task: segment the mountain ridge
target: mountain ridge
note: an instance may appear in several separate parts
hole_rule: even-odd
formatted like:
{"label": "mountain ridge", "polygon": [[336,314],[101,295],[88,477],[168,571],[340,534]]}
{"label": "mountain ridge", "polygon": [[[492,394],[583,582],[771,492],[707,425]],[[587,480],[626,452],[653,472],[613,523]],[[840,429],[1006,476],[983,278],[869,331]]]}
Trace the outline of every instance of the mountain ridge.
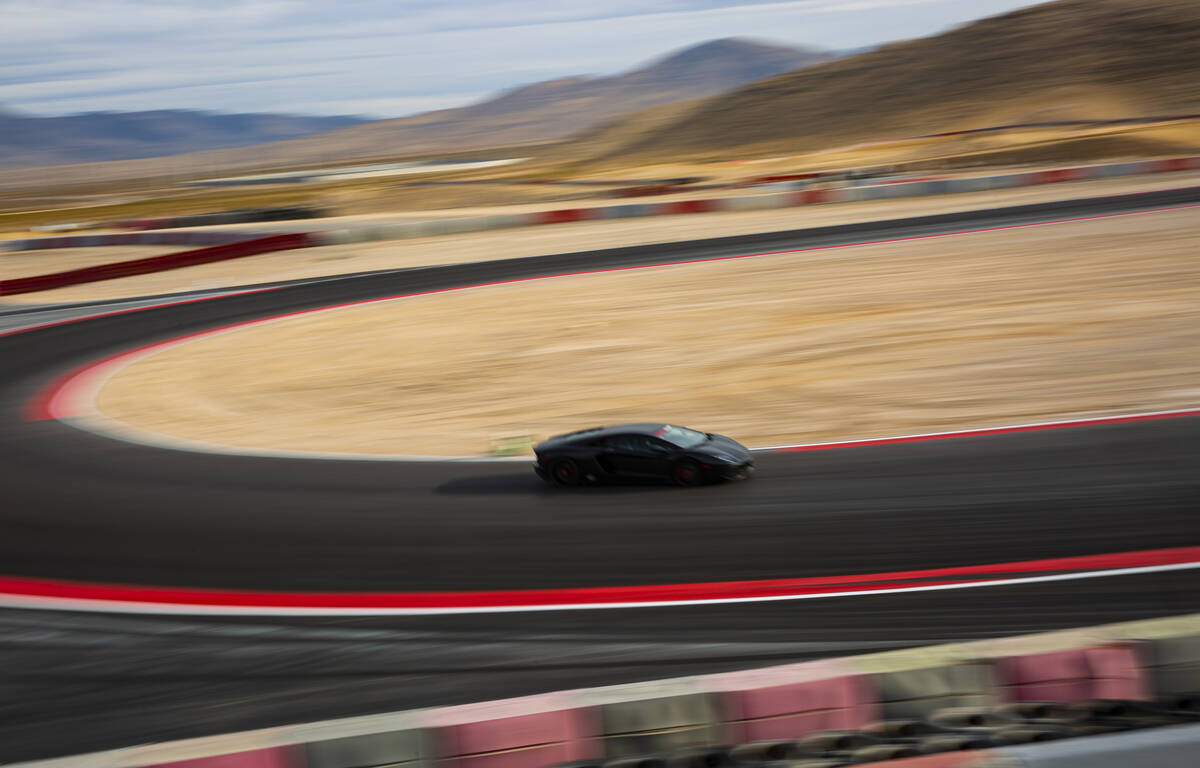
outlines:
{"label": "mountain ridge", "polygon": [[687,108],[654,108],[634,113],[579,135],[562,151],[578,162],[626,161],[664,157],[708,157],[733,153],[800,153],[859,142],[1012,123],[1078,119],[1100,119],[1200,112],[1200,45],[1200,5],[1190,0],[1058,0],[975,21],[934,36],[889,44],[863,54],[760,80],[720,95],[698,100]]}
{"label": "mountain ridge", "polygon": [[[473,104],[403,117],[358,123],[311,134],[231,149],[192,155],[197,162],[223,168],[327,162],[332,156],[348,160],[436,151],[537,143],[560,139],[596,123],[638,109],[717,93],[755,79],[825,61],[836,55],[828,52],[736,38],[725,38],[687,47],[612,76],[574,76],[520,85]],[[31,162],[17,157],[0,142],[0,167],[46,165],[50,162]],[[0,138],[5,133],[0,116]]]}
{"label": "mountain ridge", "polygon": [[134,111],[93,111],[61,116],[35,116],[0,107],[0,166],[19,167],[108,160],[126,160],[244,146],[299,137],[365,122],[363,118],[351,116],[311,116],[276,113],[222,113],[203,110],[173,109]]}

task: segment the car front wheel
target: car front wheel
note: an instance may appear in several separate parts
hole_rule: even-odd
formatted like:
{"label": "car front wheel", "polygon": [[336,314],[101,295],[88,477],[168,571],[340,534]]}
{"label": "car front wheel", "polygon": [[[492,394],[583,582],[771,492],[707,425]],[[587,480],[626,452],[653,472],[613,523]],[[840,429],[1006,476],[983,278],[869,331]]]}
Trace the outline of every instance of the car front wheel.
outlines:
{"label": "car front wheel", "polygon": [[564,458],[556,460],[552,463],[550,468],[551,476],[556,484],[563,486],[574,486],[579,484],[581,479],[581,474],[577,463],[571,459]]}
{"label": "car front wheel", "polygon": [[676,463],[672,472],[672,476],[676,484],[683,486],[691,486],[700,485],[702,478],[701,468],[696,462],[689,459],[685,459]]}

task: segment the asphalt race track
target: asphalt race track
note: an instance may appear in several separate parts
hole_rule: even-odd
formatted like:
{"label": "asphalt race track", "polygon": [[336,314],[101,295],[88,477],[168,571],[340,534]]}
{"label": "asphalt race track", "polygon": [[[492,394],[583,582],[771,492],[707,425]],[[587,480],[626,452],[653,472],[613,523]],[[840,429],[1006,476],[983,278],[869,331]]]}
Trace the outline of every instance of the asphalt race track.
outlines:
{"label": "asphalt race track", "polygon": [[[637,487],[560,490],[544,486],[523,463],[410,463],[264,458],[161,450],[95,435],[55,420],[24,420],[28,401],[52,379],[106,353],[233,322],[349,301],[548,274],[910,237],[1200,203],[1199,188],[734,238],[348,276],[105,316],[0,337],[0,575],[163,586],[311,591],[487,590],[668,584],[889,572],[1200,545],[1200,416],[758,457],[759,476],[751,482],[696,489]],[[1200,574],[1194,569],[1006,586],[739,604],[435,616],[255,617],[167,616],[0,609],[0,763],[274,724],[756,666],[819,657],[1196,611]]]}

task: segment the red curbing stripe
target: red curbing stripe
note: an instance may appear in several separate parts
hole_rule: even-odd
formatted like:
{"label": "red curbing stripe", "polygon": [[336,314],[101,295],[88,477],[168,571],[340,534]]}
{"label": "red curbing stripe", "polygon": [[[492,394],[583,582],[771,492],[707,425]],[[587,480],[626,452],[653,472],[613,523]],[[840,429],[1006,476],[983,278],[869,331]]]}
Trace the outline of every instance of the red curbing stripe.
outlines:
{"label": "red curbing stripe", "polygon": [[[553,589],[421,592],[283,592],[240,590],[218,590],[88,583],[15,577],[0,578],[0,595],[30,598],[187,606],[316,609],[342,609],[423,610],[574,606],[798,597],[808,595],[890,591],[1006,581],[1000,575],[1046,573],[1065,574],[1136,568],[1182,566],[1200,562],[1200,547],[1178,548],[981,565],[844,576],[726,582]],[[965,577],[946,580],[944,576]]]}
{"label": "red curbing stripe", "polygon": [[[80,414],[84,405],[76,392],[88,385],[94,377],[100,375],[128,359],[192,340],[274,320],[321,311],[321,309],[297,311],[264,319],[249,320],[213,329],[198,331],[114,354],[95,360],[80,368],[65,373],[40,390],[24,405],[23,418],[28,421],[69,418]],[[207,300],[211,297],[200,298],[154,306],[159,307]],[[132,309],[110,313],[114,315],[137,311]],[[277,290],[270,287],[261,291]],[[145,307],[137,309],[149,309],[154,307]]]}
{"label": "red curbing stripe", "polygon": [[1200,409],[1183,409],[1178,410],[1086,418],[1048,422],[900,436],[772,447],[766,450],[777,452],[799,452],[882,445],[995,435],[1096,425],[1114,424],[1194,416],[1200,416]]}

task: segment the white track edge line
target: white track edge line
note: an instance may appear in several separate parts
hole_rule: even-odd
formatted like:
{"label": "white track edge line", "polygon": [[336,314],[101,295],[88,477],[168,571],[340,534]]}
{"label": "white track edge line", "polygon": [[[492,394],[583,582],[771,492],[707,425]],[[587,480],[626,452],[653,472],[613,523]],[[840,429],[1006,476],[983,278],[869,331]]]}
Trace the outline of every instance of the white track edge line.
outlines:
{"label": "white track edge line", "polygon": [[1144,566],[949,584],[809,594],[776,595],[749,597],[602,603],[559,604],[522,606],[487,606],[452,608],[299,608],[276,606],[235,606],[199,605],[73,598],[63,598],[0,594],[0,607],[46,610],[62,610],[113,613],[179,615],[276,616],[406,616],[474,614],[646,608],[750,603],[908,593],[1000,586],[1008,586],[1176,571],[1200,568],[1200,561],[1175,564]]}

